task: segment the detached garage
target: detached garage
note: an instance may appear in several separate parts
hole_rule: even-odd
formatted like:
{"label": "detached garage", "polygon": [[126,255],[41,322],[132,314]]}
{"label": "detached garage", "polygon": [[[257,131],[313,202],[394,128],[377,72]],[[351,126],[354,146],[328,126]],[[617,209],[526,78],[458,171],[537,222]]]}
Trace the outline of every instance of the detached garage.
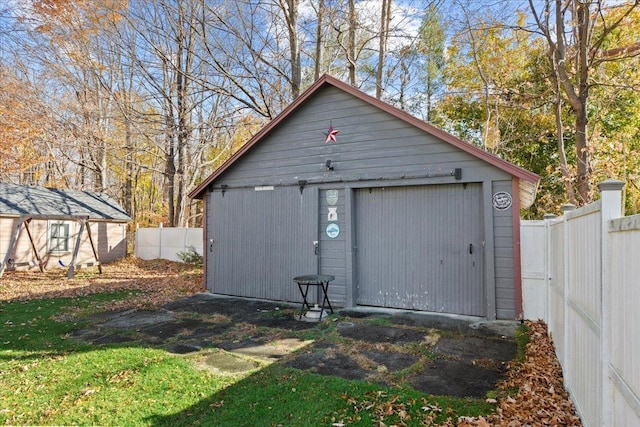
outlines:
{"label": "detached garage", "polygon": [[330,76],[322,77],[189,195],[203,200],[205,219],[205,282],[211,293],[284,301],[302,301],[292,277],[308,274],[326,274],[336,276],[328,289],[332,306],[364,305],[469,315],[493,319],[514,319],[522,315],[519,239],[519,210],[533,203],[539,177],[417,119]]}

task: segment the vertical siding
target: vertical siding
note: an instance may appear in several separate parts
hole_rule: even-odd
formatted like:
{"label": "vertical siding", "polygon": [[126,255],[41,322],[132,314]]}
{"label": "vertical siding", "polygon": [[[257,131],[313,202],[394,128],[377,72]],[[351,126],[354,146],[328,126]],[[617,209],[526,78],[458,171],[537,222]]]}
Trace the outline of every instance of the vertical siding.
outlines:
{"label": "vertical siding", "polygon": [[[304,192],[315,186],[321,188],[316,205],[315,241],[319,238],[322,252],[318,267],[321,272],[332,273],[336,278],[330,289],[331,300],[341,303],[358,303],[359,260],[363,252],[387,247],[385,256],[394,276],[407,278],[405,284],[368,277],[379,289],[376,305],[400,306],[438,311],[469,312],[514,319],[516,298],[514,271],[512,210],[498,211],[491,209],[491,194],[498,191],[513,192],[511,175],[381,110],[334,87],[325,87],[284,119],[217,179],[207,221],[208,227],[215,227],[218,234],[232,239],[242,230],[222,215],[223,231],[214,217],[215,204],[222,199],[236,220],[246,221],[248,227],[260,220],[249,215],[269,206],[258,203],[247,205],[245,199],[231,201],[226,197],[236,191],[244,191],[256,185],[274,185],[276,193],[283,188],[292,188],[295,193],[299,179],[309,182]],[[469,199],[463,194],[460,199],[442,197],[438,203],[449,205],[455,210],[441,214],[448,219],[467,211],[470,227],[479,227],[480,240],[479,249],[485,236],[486,251],[482,251],[473,272],[439,263],[430,266],[430,284],[424,284],[423,272],[412,267],[428,259],[423,243],[415,233],[409,233],[401,241],[389,231],[385,242],[378,236],[369,236],[372,248],[357,241],[355,228],[359,227],[357,194],[368,181],[374,187],[399,188],[467,183],[470,188],[481,187],[476,199]],[[340,189],[340,199],[345,197],[344,188],[354,188],[353,216],[340,223],[341,235],[335,240],[327,239],[325,233],[327,207],[323,191],[332,188]],[[447,237],[455,236],[455,240],[469,240],[456,227],[419,230],[445,245],[439,248],[431,247],[430,251],[454,251]],[[262,266],[236,273],[246,275],[239,291],[225,285],[222,293],[250,295],[247,282],[267,271]],[[402,224],[422,224],[422,217],[406,216],[401,220],[390,211],[374,221],[399,221],[394,227],[408,227]],[[469,305],[471,300],[453,296],[472,293],[470,282],[482,284],[477,291],[482,308]],[[237,240],[223,244],[236,258],[247,256],[245,245]],[[234,274],[230,271],[219,276],[207,270],[209,286],[217,287]],[[325,134],[330,124],[339,131],[336,144],[325,144]],[[407,210],[432,209],[431,205],[421,206],[411,194],[406,196]],[[299,204],[297,197],[283,198],[281,210]],[[462,168],[462,181],[456,181],[446,173],[456,168]],[[444,278],[449,282],[446,293],[433,291]],[[228,186],[225,198],[220,198],[220,185]],[[327,171],[324,165],[330,159],[335,170]],[[219,259],[215,261],[231,266],[236,261]],[[345,211],[353,207],[340,205],[337,212]],[[252,292],[266,297],[267,290]],[[229,268],[216,264],[219,271]],[[285,265],[280,270],[288,271]]]}
{"label": "vertical siding", "polygon": [[13,228],[13,220],[6,218],[0,218],[0,262],[4,261],[4,258],[10,241]]}
{"label": "vertical siding", "polygon": [[[359,189],[356,195],[356,230],[358,293],[357,299],[360,304],[484,316],[484,300],[482,232],[481,184],[451,184],[445,185]],[[473,243],[473,253],[469,252]]]}
{"label": "vertical siding", "polygon": [[317,189],[305,188],[302,195],[297,187],[278,187],[269,191],[256,191],[252,188],[227,190],[223,197],[220,191],[209,193],[209,205],[210,221],[207,228],[212,231],[208,237],[214,239],[213,250],[208,252],[207,285],[213,293],[286,301],[296,301],[300,300],[299,291],[292,280],[295,276],[317,271],[317,263],[312,241],[317,240]]}
{"label": "vertical siding", "polygon": [[[126,224],[122,223],[93,222],[90,223],[92,235],[98,254],[101,263],[110,263],[124,258],[127,254]],[[81,249],[84,262],[93,262],[93,255],[88,238],[85,231],[81,245]]]}
{"label": "vertical siding", "polygon": [[[329,291],[329,297],[332,305],[341,306],[345,306],[346,302],[346,237],[351,231],[347,226],[347,219],[345,209],[345,193],[344,189],[333,188],[338,191],[338,202],[334,205],[330,205],[327,200],[327,190],[320,190],[319,209],[319,231],[318,229],[320,255],[319,258],[319,273],[333,275],[336,279],[330,284]],[[338,225],[340,229],[339,235],[335,238],[330,238],[326,232],[326,228],[329,223],[334,223]],[[336,208],[337,214],[337,220],[331,222],[328,218],[329,207]]]}

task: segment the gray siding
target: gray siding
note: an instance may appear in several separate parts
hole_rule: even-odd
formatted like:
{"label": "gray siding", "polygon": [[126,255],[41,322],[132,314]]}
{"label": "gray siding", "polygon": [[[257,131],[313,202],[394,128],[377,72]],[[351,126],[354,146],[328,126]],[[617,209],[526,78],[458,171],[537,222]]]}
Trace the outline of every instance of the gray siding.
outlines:
{"label": "gray siding", "polygon": [[253,188],[227,190],[224,195],[219,190],[208,195],[207,238],[213,240],[213,247],[208,241],[207,266],[207,288],[214,293],[286,301],[301,301],[298,288],[292,280],[295,276],[317,272],[317,263],[313,245],[317,232],[317,191],[312,188],[301,193],[297,187],[277,187],[269,191],[257,191]]}
{"label": "gray siding", "polygon": [[[515,306],[515,288],[513,244],[513,225],[512,208],[504,210],[498,210],[492,207],[493,217],[494,253],[495,271],[496,313],[498,318],[505,319],[513,319],[516,317]],[[499,192],[503,192],[512,193],[512,186],[511,179],[507,181],[494,181],[492,187],[492,194]],[[517,195],[512,195],[512,197],[517,197]]]}
{"label": "gray siding", "polygon": [[[330,205],[327,200],[327,189],[320,190],[319,229],[320,258],[319,261],[320,265],[319,272],[322,274],[328,274],[337,277],[330,285],[329,290],[329,297],[332,305],[339,306],[346,306],[346,237],[350,231],[347,227],[346,223],[345,200],[345,193],[344,189],[338,189],[338,199],[336,205]],[[329,223],[338,225],[340,229],[340,234],[334,238],[328,237],[326,230]],[[336,209],[337,215],[337,220],[329,220],[328,215],[330,207]]]}
{"label": "gray siding", "polygon": [[[491,196],[499,191],[512,192],[510,174],[332,86],[327,86],[300,106],[216,179],[207,195],[207,240],[214,239],[213,252],[207,252],[207,286],[214,293],[299,302],[299,295],[291,280],[296,275],[314,273],[333,274],[337,279],[330,285],[329,295],[334,305],[369,304],[513,319],[516,314],[512,209],[493,210]],[[432,252],[466,252],[471,241],[480,250],[471,265],[452,267],[443,273],[444,258],[429,258]],[[330,189],[340,190],[337,208],[340,236],[332,239],[326,235],[328,208],[325,192]],[[387,192],[383,213],[365,195]],[[339,131],[336,143],[323,143],[330,124]],[[462,168],[462,179],[457,181],[446,174],[456,168]],[[445,225],[435,227],[423,217],[437,216]],[[394,217],[394,206],[403,208],[403,220]],[[272,191],[255,191],[254,186],[274,186]],[[313,254],[313,240],[319,241],[319,256]],[[335,169],[329,172],[324,165],[330,159]],[[428,283],[415,277],[433,274]],[[386,223],[392,224],[388,231],[378,232]],[[307,181],[301,194],[298,181]],[[220,185],[228,186],[223,198]]]}
{"label": "gray siding", "polygon": [[482,184],[449,184],[424,186],[359,189],[356,198],[356,218],[357,271],[358,281],[357,300],[359,304],[483,316],[485,312],[484,302],[483,255],[482,243],[483,227],[481,200]]}
{"label": "gray siding", "polygon": [[[406,123],[396,119],[388,114],[335,88],[323,89],[322,95],[309,100],[261,141],[243,156],[242,160],[218,178],[218,182],[229,186],[280,185],[295,185],[298,179],[307,179],[310,183],[391,179],[408,179],[415,176],[425,176],[427,172],[449,171],[455,168],[463,168],[463,180],[478,182],[499,177],[510,179],[508,174]],[[340,131],[336,143],[324,144],[325,135],[330,123]],[[326,171],[324,166],[329,158],[336,170]]]}

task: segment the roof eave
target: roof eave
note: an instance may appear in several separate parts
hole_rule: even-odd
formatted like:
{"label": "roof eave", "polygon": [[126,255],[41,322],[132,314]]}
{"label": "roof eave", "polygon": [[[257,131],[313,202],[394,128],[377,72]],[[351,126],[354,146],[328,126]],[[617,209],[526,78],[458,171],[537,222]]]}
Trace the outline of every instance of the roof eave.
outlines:
{"label": "roof eave", "polygon": [[324,83],[333,78],[327,75],[324,75],[315,82],[270,122],[259,131],[245,144],[218,168],[205,180],[189,193],[188,197],[194,199],[201,199],[206,189],[211,183],[234,163],[237,159],[243,155],[257,143],[268,134],[281,122],[285,119],[303,103],[313,95]]}

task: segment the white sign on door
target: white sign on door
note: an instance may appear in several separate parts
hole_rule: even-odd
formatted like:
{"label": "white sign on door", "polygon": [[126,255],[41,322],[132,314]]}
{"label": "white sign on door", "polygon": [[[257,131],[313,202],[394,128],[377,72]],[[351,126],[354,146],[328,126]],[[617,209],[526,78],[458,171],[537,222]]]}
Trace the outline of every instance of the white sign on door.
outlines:
{"label": "white sign on door", "polygon": [[328,210],[328,218],[327,216],[328,221],[337,221],[338,219],[337,211],[337,207],[329,207]]}

